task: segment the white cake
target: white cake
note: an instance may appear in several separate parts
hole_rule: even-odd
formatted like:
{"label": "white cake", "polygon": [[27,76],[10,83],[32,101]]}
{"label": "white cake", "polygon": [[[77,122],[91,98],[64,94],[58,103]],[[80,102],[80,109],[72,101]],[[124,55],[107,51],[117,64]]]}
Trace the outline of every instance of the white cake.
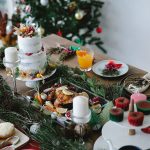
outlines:
{"label": "white cake", "polygon": [[46,52],[45,51],[41,51],[37,53],[33,53],[32,55],[26,55],[22,53],[19,53],[18,51],[18,56],[20,60],[19,69],[20,72],[25,73],[26,73],[32,76],[33,75],[41,72],[44,73],[46,64],[46,60],[47,60],[46,56]]}
{"label": "white cake", "polygon": [[26,37],[18,36],[18,40],[19,52],[24,53],[36,53],[40,51],[42,46],[41,41],[41,40],[40,36],[28,37]]}
{"label": "white cake", "polygon": [[18,57],[20,61],[18,68],[19,68],[19,72],[21,77],[28,78],[36,78],[38,74],[42,74],[43,75],[46,69],[47,61],[46,52],[42,49],[41,38],[42,37],[38,36],[36,31],[33,26],[29,26],[21,25],[20,28],[16,28],[16,29],[18,36],[18,47],[19,45]]}

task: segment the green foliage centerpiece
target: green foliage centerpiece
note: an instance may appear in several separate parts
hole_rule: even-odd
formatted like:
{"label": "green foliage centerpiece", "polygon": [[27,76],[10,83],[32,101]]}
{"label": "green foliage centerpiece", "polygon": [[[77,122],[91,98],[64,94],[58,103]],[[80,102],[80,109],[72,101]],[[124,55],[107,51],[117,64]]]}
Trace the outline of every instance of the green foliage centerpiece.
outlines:
{"label": "green foliage centerpiece", "polygon": [[[13,123],[17,126],[25,131],[31,138],[35,140],[40,144],[40,148],[43,150],[55,149],[64,150],[82,150],[86,149],[85,145],[81,145],[81,143],[77,140],[79,139],[68,139],[64,137],[64,131],[59,127],[56,124],[50,116],[44,114],[28,103],[26,97],[19,95],[21,96],[13,96],[12,92],[10,88],[2,77],[1,75],[0,78],[0,118],[5,121],[8,121]],[[78,69],[69,68],[68,66],[60,65],[57,69],[56,76],[60,77],[64,77],[66,78],[71,82],[85,89],[89,90],[94,93],[103,97],[111,97],[110,102],[106,104],[104,109],[103,110],[99,115],[95,116],[99,123],[103,124],[108,121],[108,118],[109,110],[113,105],[111,101],[117,96],[117,97],[121,96],[122,90],[118,91],[117,95],[116,94],[116,89],[117,91],[119,85],[117,85],[112,88],[110,88],[109,92],[106,92],[107,88],[107,87],[98,82],[97,83],[95,78],[90,78],[85,74]],[[34,123],[38,123],[41,127],[34,133],[30,132],[30,128]],[[118,89],[122,89],[121,85]],[[96,124],[95,119],[93,119]]]}

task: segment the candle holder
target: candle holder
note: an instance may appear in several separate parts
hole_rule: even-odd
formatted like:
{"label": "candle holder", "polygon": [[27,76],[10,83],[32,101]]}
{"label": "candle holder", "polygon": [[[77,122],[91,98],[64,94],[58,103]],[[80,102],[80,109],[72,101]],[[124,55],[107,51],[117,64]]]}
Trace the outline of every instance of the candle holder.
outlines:
{"label": "candle holder", "polygon": [[89,113],[83,117],[74,116],[72,112],[71,116],[72,120],[76,125],[78,125],[79,128],[78,131],[79,129],[78,133],[79,131],[80,140],[79,140],[81,144],[84,144],[84,142],[83,138],[86,133],[85,126],[85,124],[89,122],[91,118],[91,111],[89,108]]}
{"label": "candle holder", "polygon": [[20,61],[21,60],[18,60],[14,62],[8,62],[5,60],[5,56],[3,59],[3,63],[5,67],[10,69],[12,74],[13,80],[13,95],[17,94],[17,90],[16,81],[16,69]]}

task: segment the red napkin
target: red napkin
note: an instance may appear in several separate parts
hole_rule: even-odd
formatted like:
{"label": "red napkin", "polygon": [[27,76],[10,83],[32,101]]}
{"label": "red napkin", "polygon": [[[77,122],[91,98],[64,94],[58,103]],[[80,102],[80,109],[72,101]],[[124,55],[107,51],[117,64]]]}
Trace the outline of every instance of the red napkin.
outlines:
{"label": "red napkin", "polygon": [[116,70],[122,67],[122,64],[118,64],[116,63],[112,60],[111,59],[108,63],[108,64],[105,65],[106,69],[110,70],[114,70],[115,69]]}
{"label": "red napkin", "polygon": [[40,147],[38,143],[32,140],[30,142],[20,149],[23,150],[40,150]]}

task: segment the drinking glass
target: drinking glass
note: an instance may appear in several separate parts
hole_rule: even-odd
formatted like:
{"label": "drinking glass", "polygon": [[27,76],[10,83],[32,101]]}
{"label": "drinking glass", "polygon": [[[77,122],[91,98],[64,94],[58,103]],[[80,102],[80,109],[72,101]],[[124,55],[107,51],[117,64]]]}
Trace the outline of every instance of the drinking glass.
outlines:
{"label": "drinking glass", "polygon": [[91,49],[88,49],[84,50],[80,50],[76,51],[77,58],[80,70],[85,71],[90,71],[92,66],[94,55],[94,51],[91,50]]}

